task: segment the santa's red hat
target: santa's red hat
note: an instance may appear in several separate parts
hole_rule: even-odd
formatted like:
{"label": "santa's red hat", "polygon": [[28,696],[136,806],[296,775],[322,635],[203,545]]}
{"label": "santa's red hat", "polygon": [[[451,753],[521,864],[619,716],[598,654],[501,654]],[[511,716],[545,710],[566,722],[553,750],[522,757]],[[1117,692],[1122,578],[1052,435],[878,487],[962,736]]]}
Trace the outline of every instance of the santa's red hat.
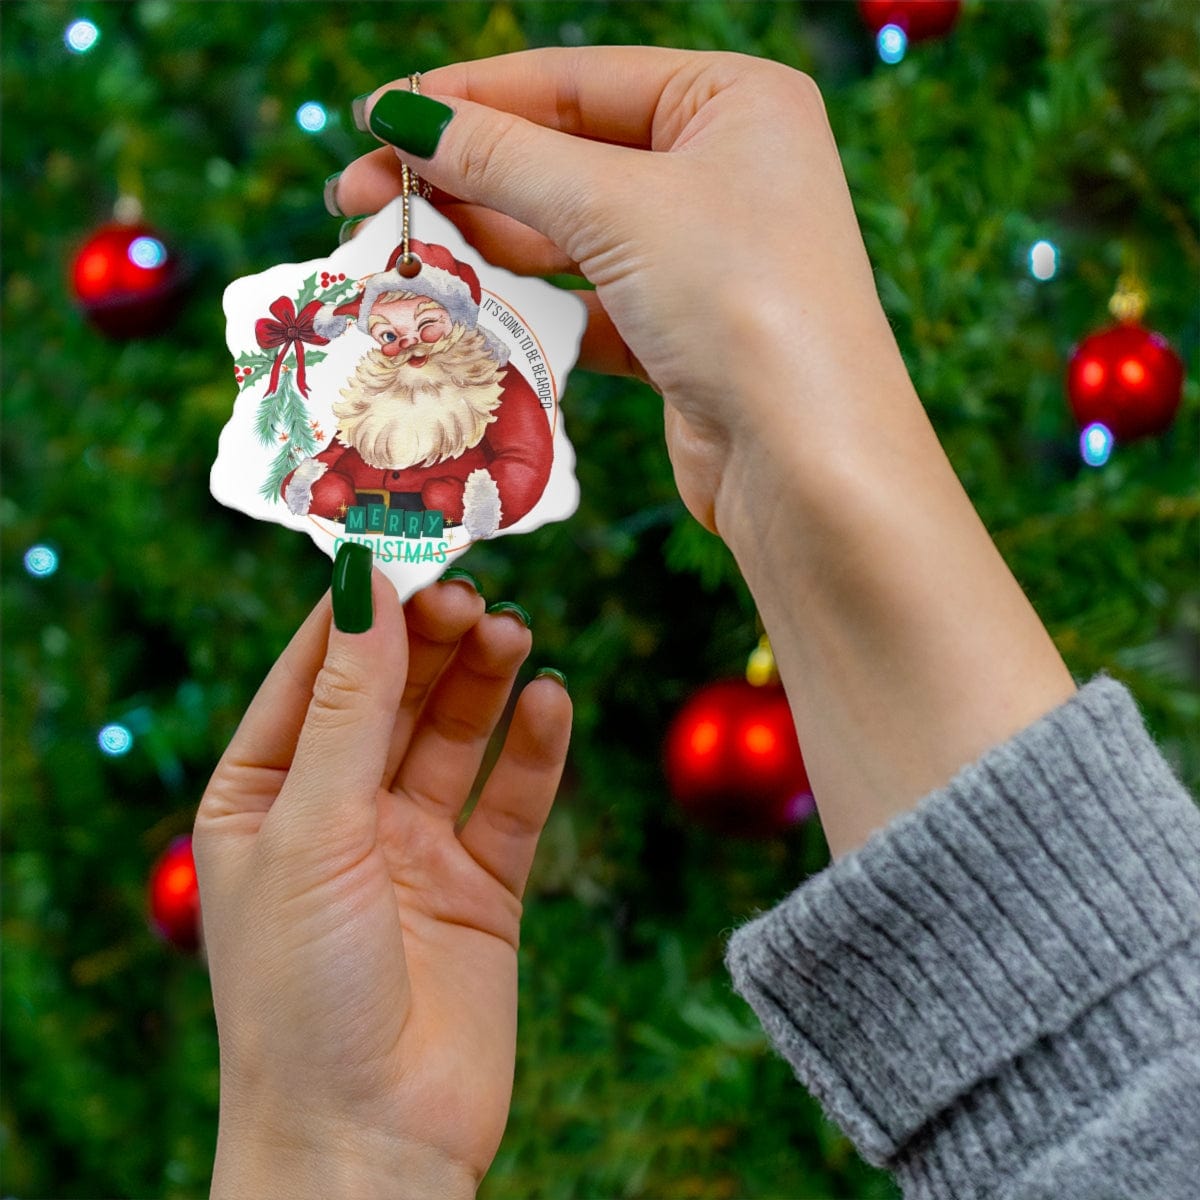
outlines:
{"label": "santa's red hat", "polygon": [[455,259],[446,247],[410,239],[410,252],[420,263],[419,272],[410,276],[402,275],[397,267],[404,251],[399,245],[394,249],[384,270],[367,278],[363,292],[353,300],[338,306],[324,305],[313,320],[316,333],[328,338],[338,337],[353,323],[364,333],[370,334],[368,323],[372,308],[380,296],[388,292],[401,291],[428,297],[445,308],[453,322],[474,328],[477,322],[481,295],[480,283],[472,267]]}

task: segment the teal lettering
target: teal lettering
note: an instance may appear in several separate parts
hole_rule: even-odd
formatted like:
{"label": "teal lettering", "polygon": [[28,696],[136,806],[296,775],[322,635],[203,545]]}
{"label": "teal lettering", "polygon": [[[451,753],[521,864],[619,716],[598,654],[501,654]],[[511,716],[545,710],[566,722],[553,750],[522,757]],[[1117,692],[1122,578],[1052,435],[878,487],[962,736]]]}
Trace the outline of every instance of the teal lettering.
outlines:
{"label": "teal lettering", "polygon": [[345,528],[347,533],[354,532],[366,532],[366,507],[357,506],[347,509],[345,520]]}

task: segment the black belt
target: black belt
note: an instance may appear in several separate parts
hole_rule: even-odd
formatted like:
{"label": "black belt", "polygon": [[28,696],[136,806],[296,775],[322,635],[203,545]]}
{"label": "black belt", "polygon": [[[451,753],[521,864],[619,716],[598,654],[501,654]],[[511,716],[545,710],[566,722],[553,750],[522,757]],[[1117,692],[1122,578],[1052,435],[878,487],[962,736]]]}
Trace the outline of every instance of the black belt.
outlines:
{"label": "black belt", "polygon": [[408,511],[423,510],[425,506],[419,492],[392,492],[385,489],[373,489],[356,492],[356,504],[363,507],[373,504],[384,504],[386,508]]}

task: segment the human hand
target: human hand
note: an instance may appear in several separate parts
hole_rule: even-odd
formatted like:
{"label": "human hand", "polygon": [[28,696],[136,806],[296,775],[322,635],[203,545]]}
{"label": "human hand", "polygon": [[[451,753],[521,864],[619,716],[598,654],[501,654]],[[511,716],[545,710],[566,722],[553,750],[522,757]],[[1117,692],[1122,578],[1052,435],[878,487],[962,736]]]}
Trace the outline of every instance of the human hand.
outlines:
{"label": "human hand", "polygon": [[364,633],[345,633],[332,626],[329,596],[321,601],[270,672],[212,777],[196,818],[194,845],[221,1054],[221,1112],[213,1197],[470,1196],[495,1155],[507,1118],[515,1057],[517,950],[523,886],[561,773],[569,735],[570,702],[562,686],[539,678],[522,691],[501,753],[465,826],[456,827],[485,751],[532,640],[523,621],[505,612],[485,614],[483,598],[461,582],[443,582],[413,596],[403,613],[391,585],[373,571],[374,621]]}
{"label": "human hand", "polygon": [[[881,308],[821,96],[811,78],[778,64],[739,55],[636,47],[537,50],[440,68],[422,75],[422,94],[450,104],[455,113],[429,160],[385,146],[347,166],[336,186],[336,202],[347,214],[374,212],[399,194],[401,158],[437,189],[433,200],[491,262],[527,275],[578,271],[595,285],[580,360],[585,367],[640,375],[664,395],[667,439],[679,491],[692,513],[711,530],[727,524],[729,498],[758,485],[762,456],[778,451],[781,432],[803,427],[805,441],[821,454],[869,421],[857,400],[911,388]],[[375,92],[365,104],[375,130],[403,143],[404,125],[376,107],[388,90],[409,91],[403,79]]]}
{"label": "human hand", "polygon": [[595,284],[581,357],[583,366],[639,374],[663,393],[667,444],[680,494],[693,515],[727,541],[750,586],[780,665],[830,845],[839,854],[949,779],[960,767],[1066,699],[1074,686],[1045,630],[989,539],[939,445],[911,382],[879,300],[823,104],[814,81],[777,63],[734,55],[622,47],[538,50],[432,70],[421,77],[422,94],[447,103],[454,113],[431,154],[432,120],[422,129],[406,80],[386,85],[364,102],[372,131],[392,144],[352,162],[336,184],[336,200],[344,212],[371,213],[399,193],[401,159],[435,187],[434,202],[490,260],[521,273],[580,272]]}

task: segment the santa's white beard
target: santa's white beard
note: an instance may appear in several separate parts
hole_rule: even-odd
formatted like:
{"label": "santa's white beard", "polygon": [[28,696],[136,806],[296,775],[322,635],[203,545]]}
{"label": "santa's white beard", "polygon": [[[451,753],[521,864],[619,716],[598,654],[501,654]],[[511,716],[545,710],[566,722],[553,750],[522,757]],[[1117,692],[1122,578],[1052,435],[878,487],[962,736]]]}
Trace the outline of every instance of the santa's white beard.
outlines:
{"label": "santa's white beard", "polygon": [[390,359],[377,347],[363,358],[332,409],[339,421],[338,436],[342,442],[355,448],[370,467],[397,470],[419,465],[428,466],[457,457],[480,442],[500,403],[502,371],[480,333],[460,325],[439,344],[414,349],[429,356],[423,366],[414,367],[407,361],[412,354]]}

